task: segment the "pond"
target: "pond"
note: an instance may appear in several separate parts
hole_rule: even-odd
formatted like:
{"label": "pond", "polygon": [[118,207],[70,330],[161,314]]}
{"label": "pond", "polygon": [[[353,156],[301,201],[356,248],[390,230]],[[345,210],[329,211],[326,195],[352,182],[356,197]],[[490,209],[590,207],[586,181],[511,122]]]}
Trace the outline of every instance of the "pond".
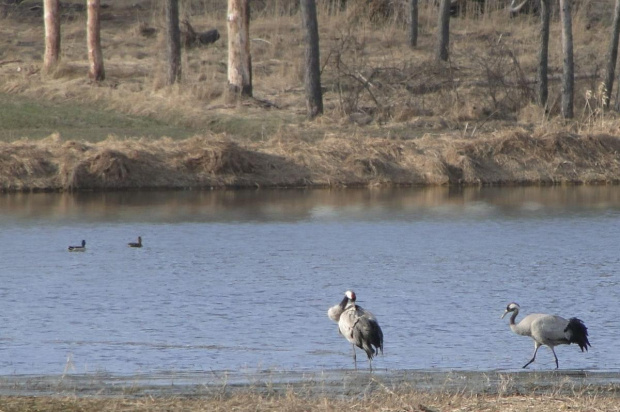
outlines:
{"label": "pond", "polygon": [[[520,369],[533,355],[533,340],[511,333],[507,319],[499,319],[509,301],[519,302],[523,314],[538,312],[581,318],[589,328],[591,351],[582,353],[576,345],[556,347],[561,369],[617,372],[620,368],[619,283],[620,187],[575,187],[292,190],[60,194],[13,194],[0,196],[0,375],[109,373],[115,375],[171,373],[348,370],[353,368],[351,345],[337,333],[337,325],[326,317],[327,308],[339,302],[347,289],[355,290],[360,305],[376,314],[385,336],[385,353],[372,363],[377,371],[419,370],[508,371]],[[530,369],[547,370],[555,368],[552,352],[542,347]],[[85,253],[69,253],[66,248],[85,239]],[[126,246],[141,236],[145,245],[140,250]],[[358,368],[367,369],[366,356],[358,350]]]}

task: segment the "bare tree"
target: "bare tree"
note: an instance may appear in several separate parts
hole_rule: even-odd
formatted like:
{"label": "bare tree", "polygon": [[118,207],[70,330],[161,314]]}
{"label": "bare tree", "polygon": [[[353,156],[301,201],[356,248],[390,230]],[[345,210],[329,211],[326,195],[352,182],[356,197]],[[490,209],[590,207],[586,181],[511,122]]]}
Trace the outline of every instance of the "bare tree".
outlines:
{"label": "bare tree", "polygon": [[538,79],[538,104],[542,107],[546,107],[548,96],[548,51],[550,27],[550,0],[541,0],[540,4],[541,8],[540,12],[541,18],[541,23],[539,37],[540,46],[539,44]]}
{"label": "bare tree", "polygon": [[573,118],[574,79],[573,45],[571,11],[571,0],[560,0],[561,13],[562,33],[563,63],[562,88],[562,114],[564,118]]}
{"label": "bare tree", "polygon": [[44,8],[45,44],[45,49],[43,67],[43,72],[46,73],[50,72],[56,65],[58,63],[60,50],[61,38],[60,33],[61,33],[59,9],[60,4],[59,0],[44,0],[43,6]]}
{"label": "bare tree", "polygon": [[105,79],[105,75],[101,45],[100,30],[100,0],[87,0],[87,42],[88,48],[89,70],[88,74],[90,78],[96,81],[101,81]]}
{"label": "bare tree", "polygon": [[616,0],[614,17],[611,41],[609,46],[607,60],[606,75],[604,83],[604,106],[609,107],[613,84],[618,51],[618,44],[620,36],[620,0]]}
{"label": "bare tree", "polygon": [[169,86],[180,80],[181,76],[181,47],[180,38],[179,15],[179,11],[178,0],[165,0],[165,17],[166,39],[166,49],[167,71],[166,81]]}
{"label": "bare tree", "polygon": [[306,46],[305,53],[305,81],[306,103],[308,115],[311,119],[323,113],[323,106],[320,76],[320,62],[318,26],[315,0],[301,0],[301,6],[302,24],[305,31],[305,42]]}
{"label": "bare tree", "polygon": [[409,0],[409,12],[410,16],[409,33],[409,44],[412,48],[417,46],[418,30],[418,0]]}
{"label": "bare tree", "polygon": [[230,96],[241,96],[252,97],[252,79],[249,28],[249,0],[228,0],[227,29],[228,27],[228,87]]}
{"label": "bare tree", "polygon": [[438,34],[436,56],[436,60],[447,61],[449,57],[449,34],[450,12],[450,0],[440,0],[439,12],[438,21]]}

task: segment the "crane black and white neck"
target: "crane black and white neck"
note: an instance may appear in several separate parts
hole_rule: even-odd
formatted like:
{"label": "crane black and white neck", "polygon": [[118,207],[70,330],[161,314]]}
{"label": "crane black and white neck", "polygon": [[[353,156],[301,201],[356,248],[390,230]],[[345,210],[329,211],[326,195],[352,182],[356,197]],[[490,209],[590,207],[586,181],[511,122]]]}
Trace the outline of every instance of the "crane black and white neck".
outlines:
{"label": "crane black and white neck", "polygon": [[328,313],[328,317],[333,321],[338,323],[339,333],[345,337],[353,346],[353,356],[355,369],[357,369],[355,348],[356,346],[365,351],[368,357],[370,370],[372,371],[372,360],[379,352],[383,353],[383,333],[375,316],[370,312],[356,304],[356,296],[354,292],[350,290],[345,292],[345,296],[340,303],[329,308]]}
{"label": "crane black and white neck", "polygon": [[515,323],[515,319],[519,313],[520,307],[517,303],[513,302],[508,304],[502,318],[504,318],[508,313],[512,313],[510,320],[510,327],[513,332],[517,334],[530,337],[534,340],[535,348],[532,359],[523,366],[524,369],[535,360],[538,349],[543,345],[548,346],[551,350],[554,356],[556,365],[556,369],[560,367],[554,347],[559,345],[577,343],[582,352],[587,351],[590,344],[588,337],[588,331],[583,321],[577,318],[571,318],[568,320],[559,316],[546,314],[530,314],[523,318],[519,323]]}

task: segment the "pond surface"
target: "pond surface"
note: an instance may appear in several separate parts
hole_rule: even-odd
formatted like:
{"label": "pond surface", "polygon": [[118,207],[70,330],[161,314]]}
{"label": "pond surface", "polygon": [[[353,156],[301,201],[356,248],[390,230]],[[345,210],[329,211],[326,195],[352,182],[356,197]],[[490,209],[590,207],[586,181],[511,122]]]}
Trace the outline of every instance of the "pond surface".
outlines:
{"label": "pond surface", "polygon": [[[352,369],[352,349],[326,315],[328,307],[339,302],[347,289],[355,290],[360,305],[376,314],[385,334],[385,354],[372,362],[377,371],[414,370],[510,371],[518,369],[532,357],[533,341],[510,332],[507,319],[500,319],[508,302],[518,301],[524,313],[541,312],[581,318],[589,328],[592,348],[582,354],[576,345],[556,347],[561,369],[620,372],[620,288],[620,187],[529,188],[271,191],[0,195],[0,375],[109,373],[116,375],[211,372],[309,371]],[[555,367],[551,351],[542,347],[530,369],[547,370]],[[87,252],[69,253],[66,246],[78,243],[85,238]],[[139,250],[126,247],[140,235],[145,246]],[[358,350],[358,367],[367,368],[364,354]]]}

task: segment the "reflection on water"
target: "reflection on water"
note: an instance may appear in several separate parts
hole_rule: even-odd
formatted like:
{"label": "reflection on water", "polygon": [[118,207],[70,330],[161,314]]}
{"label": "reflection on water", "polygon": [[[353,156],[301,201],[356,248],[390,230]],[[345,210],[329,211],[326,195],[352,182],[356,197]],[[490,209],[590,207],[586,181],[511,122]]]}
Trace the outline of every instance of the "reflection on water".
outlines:
{"label": "reflection on water", "polygon": [[71,194],[7,194],[0,196],[0,218],[11,220],[19,219],[72,220],[80,219],[148,222],[251,221],[294,221],[306,219],[345,219],[372,218],[375,214],[379,220],[397,220],[414,216],[424,218],[460,216],[503,217],[525,214],[532,216],[553,214],[555,210],[589,213],[597,213],[602,210],[620,210],[620,190],[614,186],[555,186],[549,187],[488,188],[456,188],[440,187],[420,189],[402,189],[394,188],[370,189],[294,190],[146,192],[83,193]]}
{"label": "reflection on water", "polygon": [[[543,311],[582,318],[591,330],[592,350],[582,354],[575,346],[556,348],[561,368],[616,371],[620,365],[620,351],[614,350],[619,335],[617,298],[620,263],[616,246],[620,227],[620,187],[595,187],[326,190],[112,193],[0,195],[0,325],[0,375],[107,372],[124,375],[162,371],[253,371],[267,369],[306,371],[352,368],[351,348],[325,314],[328,307],[340,301],[345,290],[355,289],[361,305],[375,312],[385,333],[385,355],[372,364],[379,369],[493,370],[518,368],[531,358],[533,347],[531,339],[514,335],[500,317],[508,301],[519,301],[524,312]],[[549,369],[555,366],[550,351],[541,348],[533,368]],[[65,248],[85,238],[88,252],[70,255]],[[140,234],[145,245],[141,250],[125,246]]]}

